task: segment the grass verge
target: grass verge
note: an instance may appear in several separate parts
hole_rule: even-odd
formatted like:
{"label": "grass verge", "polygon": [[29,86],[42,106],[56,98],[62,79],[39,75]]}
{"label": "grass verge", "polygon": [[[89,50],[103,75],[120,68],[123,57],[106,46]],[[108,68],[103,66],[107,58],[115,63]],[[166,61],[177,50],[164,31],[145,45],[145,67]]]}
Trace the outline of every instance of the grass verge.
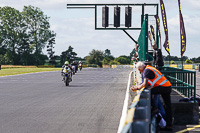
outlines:
{"label": "grass verge", "polygon": [[21,74],[32,73],[39,72],[54,71],[59,71],[60,70],[61,72],[61,68],[7,68],[9,69],[4,69],[0,70],[0,76],[16,75]]}

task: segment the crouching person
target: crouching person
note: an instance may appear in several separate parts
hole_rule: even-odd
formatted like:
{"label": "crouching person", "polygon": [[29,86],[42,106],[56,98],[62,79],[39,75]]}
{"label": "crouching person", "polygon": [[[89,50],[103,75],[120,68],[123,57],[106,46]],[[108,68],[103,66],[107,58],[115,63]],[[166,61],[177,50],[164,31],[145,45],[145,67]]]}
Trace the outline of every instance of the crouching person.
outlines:
{"label": "crouching person", "polygon": [[[166,107],[166,111],[165,109],[166,115],[166,122],[167,124],[165,128],[163,129],[166,130],[171,131],[172,129],[172,116],[171,101],[170,94],[172,89],[171,88],[171,84],[161,72],[154,67],[150,66],[151,65],[146,65],[142,62],[138,62],[136,65],[136,68],[142,73],[143,73],[144,78],[144,82],[141,85],[137,86],[132,86],[131,89],[133,91],[139,90],[143,88],[148,86],[148,83],[151,87],[151,95],[154,95],[159,94],[162,96],[164,103]],[[154,102],[151,102],[153,108],[155,108],[155,106]]]}

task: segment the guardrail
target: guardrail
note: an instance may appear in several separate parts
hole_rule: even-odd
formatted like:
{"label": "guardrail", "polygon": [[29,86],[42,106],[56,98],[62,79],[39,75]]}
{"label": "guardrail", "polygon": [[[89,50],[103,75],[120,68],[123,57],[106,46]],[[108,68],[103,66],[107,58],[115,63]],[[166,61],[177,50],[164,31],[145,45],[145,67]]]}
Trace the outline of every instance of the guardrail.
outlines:
{"label": "guardrail", "polygon": [[169,67],[162,67],[160,68],[159,68],[162,73],[163,74],[164,74],[167,79],[172,83],[172,88],[177,90],[178,91],[183,95],[187,97],[195,96],[194,97],[194,101],[195,103],[196,89],[196,71],[193,71],[181,69]]}
{"label": "guardrail", "polygon": [[150,106],[151,97],[150,90],[144,90],[144,88],[137,92],[137,94],[133,100],[133,101],[130,107],[129,108],[126,119],[125,124],[121,133],[149,133],[150,129],[151,119],[151,110],[150,112],[151,104]]}

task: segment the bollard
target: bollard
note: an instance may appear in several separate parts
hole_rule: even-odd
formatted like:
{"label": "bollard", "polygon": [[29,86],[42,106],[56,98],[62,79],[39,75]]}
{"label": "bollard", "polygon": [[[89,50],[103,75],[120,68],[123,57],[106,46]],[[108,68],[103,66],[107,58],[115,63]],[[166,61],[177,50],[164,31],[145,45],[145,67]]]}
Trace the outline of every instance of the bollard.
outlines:
{"label": "bollard", "polygon": [[135,112],[134,119],[133,117],[134,121],[141,120],[148,120],[148,115],[149,115],[148,111],[147,107],[148,109],[147,105],[146,107],[136,107]]}
{"label": "bollard", "polygon": [[149,133],[149,122],[144,120],[145,121],[134,121],[131,126],[132,126],[129,131],[129,133]]}

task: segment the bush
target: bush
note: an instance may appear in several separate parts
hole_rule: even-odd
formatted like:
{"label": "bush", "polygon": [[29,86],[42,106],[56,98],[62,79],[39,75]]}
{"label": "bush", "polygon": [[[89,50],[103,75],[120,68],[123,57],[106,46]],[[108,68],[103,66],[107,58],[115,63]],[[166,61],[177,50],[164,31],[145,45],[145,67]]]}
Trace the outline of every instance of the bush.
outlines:
{"label": "bush", "polygon": [[115,58],[115,61],[119,62],[121,64],[130,64],[130,60],[128,58],[124,57],[120,56],[122,57]]}
{"label": "bush", "polygon": [[104,58],[102,62],[103,65],[109,65],[110,61],[115,59],[112,57],[107,56],[107,57]]}

